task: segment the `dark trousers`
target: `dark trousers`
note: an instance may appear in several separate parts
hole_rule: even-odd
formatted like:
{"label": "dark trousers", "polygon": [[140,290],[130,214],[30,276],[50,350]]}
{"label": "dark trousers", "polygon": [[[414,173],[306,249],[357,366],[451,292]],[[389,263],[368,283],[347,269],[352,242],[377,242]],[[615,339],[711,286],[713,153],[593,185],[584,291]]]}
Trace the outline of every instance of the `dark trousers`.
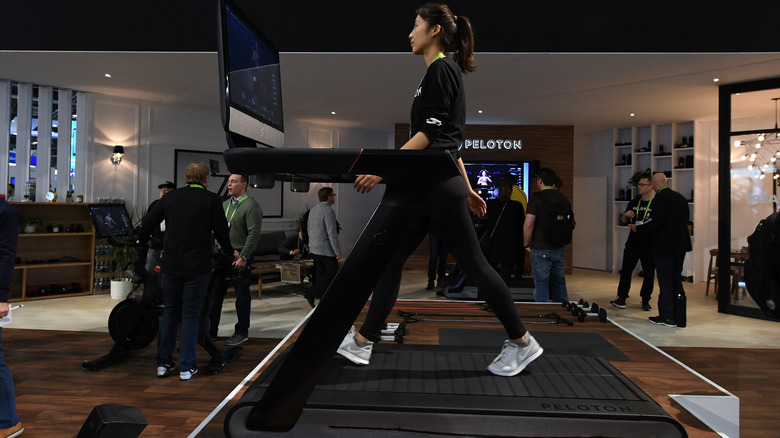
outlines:
{"label": "dark trousers", "polygon": [[440,282],[446,274],[447,260],[447,251],[443,241],[439,236],[434,233],[429,233],[429,241],[430,255],[428,267],[428,281],[434,281],[438,278]]}
{"label": "dark trousers", "polygon": [[675,294],[678,292],[684,292],[682,281],[682,270],[685,256],[685,252],[670,255],[658,256],[654,258],[656,273],[658,278],[659,288],[658,306],[659,310],[659,316],[665,319],[675,320],[674,306]]}
{"label": "dark trousers", "polygon": [[634,245],[626,245],[623,254],[623,258],[619,284],[617,292],[618,298],[627,299],[631,285],[633,271],[639,261],[641,261],[644,276],[642,285],[640,291],[642,302],[649,302],[654,285],[655,267],[654,258],[652,254],[648,249],[642,248],[638,248]]}
{"label": "dark trousers", "polygon": [[[234,327],[234,333],[243,336],[248,336],[248,332],[250,323],[251,303],[250,285],[251,283],[251,272],[247,269],[242,270],[241,275],[234,279],[230,280],[226,279],[227,272],[223,269],[215,269],[213,275],[212,291],[209,310],[209,337],[216,338],[218,334],[218,327],[220,322],[223,303],[228,287],[232,282],[235,292],[236,298],[235,305],[237,316],[237,322]],[[246,263],[251,266],[251,259]]]}
{"label": "dark trousers", "polygon": [[490,266],[481,250],[466,203],[467,188],[462,177],[453,177],[440,185],[434,191],[424,213],[415,218],[409,218],[412,224],[409,233],[403,237],[398,250],[386,268],[375,289],[366,319],[360,330],[360,334],[372,341],[378,341],[380,332],[397,299],[400,287],[402,269],[406,260],[424,238],[429,229],[443,239],[447,247],[469,278],[473,280],[500,321],[510,338],[515,339],[524,336],[526,329],[521,321],[507,286],[495,270]]}
{"label": "dark trousers", "polygon": [[314,298],[321,299],[334,277],[338,270],[338,261],[335,256],[327,256],[312,254],[315,274],[314,281],[315,283],[311,289],[310,295]]}
{"label": "dark trousers", "polygon": [[[3,352],[2,343],[0,339],[0,428],[4,429],[15,426],[20,421],[16,410],[14,388],[14,382],[9,367],[3,360]],[[2,328],[0,328],[0,337],[2,333]]]}

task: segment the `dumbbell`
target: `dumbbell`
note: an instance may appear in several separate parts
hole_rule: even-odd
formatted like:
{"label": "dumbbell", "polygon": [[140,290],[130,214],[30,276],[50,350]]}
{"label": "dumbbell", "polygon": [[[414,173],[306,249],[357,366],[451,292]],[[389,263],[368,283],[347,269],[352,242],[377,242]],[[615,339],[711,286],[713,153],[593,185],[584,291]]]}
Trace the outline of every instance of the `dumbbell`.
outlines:
{"label": "dumbbell", "polygon": [[386,328],[381,331],[380,339],[384,341],[392,341],[400,344],[404,344],[404,338],[406,331],[406,324],[392,323],[387,323]]}
{"label": "dumbbell", "polygon": [[[577,317],[578,321],[583,322],[586,317],[598,317],[601,322],[606,323],[607,321],[607,313],[606,309],[600,308],[594,304],[594,307],[598,310],[592,311],[588,311],[585,309],[578,309]],[[587,310],[593,310],[592,308]]]}
{"label": "dumbbell", "polygon": [[577,302],[573,301],[569,301],[564,299],[563,301],[562,299],[562,307],[563,307],[569,311],[571,311],[580,307],[588,307],[588,303],[582,299],[581,299]]}

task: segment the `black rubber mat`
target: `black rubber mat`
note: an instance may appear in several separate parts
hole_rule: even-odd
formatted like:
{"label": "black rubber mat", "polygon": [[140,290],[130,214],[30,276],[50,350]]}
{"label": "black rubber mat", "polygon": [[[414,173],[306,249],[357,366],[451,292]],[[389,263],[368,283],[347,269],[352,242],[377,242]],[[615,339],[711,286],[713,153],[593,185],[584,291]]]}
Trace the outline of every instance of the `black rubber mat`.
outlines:
{"label": "black rubber mat", "polygon": [[[533,335],[545,351],[545,355],[568,356],[599,357],[611,361],[630,361],[628,357],[613,345],[597,333],[587,332],[565,332],[543,331],[532,331]],[[497,352],[507,336],[505,331],[488,329],[468,329],[440,328],[439,333],[439,345],[468,346],[478,347],[490,346]]]}
{"label": "black rubber mat", "polygon": [[[518,436],[686,436],[684,429],[653,400],[605,360],[593,357],[542,355],[517,377],[496,377],[485,370],[496,355],[460,346],[381,345],[376,346],[369,366],[357,366],[339,356],[335,357],[312,394],[296,426],[288,434],[292,436],[499,436],[503,437]],[[283,365],[283,355],[254,382],[228,416],[226,430],[229,436],[266,436],[242,427],[242,420],[257,400],[261,398],[276,368]]]}

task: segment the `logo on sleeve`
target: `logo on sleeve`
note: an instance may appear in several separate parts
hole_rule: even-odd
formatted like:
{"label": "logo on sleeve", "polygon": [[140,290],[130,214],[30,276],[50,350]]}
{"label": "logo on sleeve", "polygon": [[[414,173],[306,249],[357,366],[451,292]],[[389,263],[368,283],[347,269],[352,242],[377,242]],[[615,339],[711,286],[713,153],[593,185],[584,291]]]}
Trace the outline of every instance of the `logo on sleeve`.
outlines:
{"label": "logo on sleeve", "polygon": [[438,126],[442,126],[442,122],[439,120],[435,118],[428,118],[425,123],[428,124]]}

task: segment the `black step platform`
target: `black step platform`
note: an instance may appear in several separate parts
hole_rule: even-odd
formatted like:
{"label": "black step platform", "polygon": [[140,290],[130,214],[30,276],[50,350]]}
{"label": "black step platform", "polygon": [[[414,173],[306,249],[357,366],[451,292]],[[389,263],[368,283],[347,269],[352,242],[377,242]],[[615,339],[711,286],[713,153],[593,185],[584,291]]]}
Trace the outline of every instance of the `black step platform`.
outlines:
{"label": "black step platform", "polygon": [[244,423],[255,402],[261,398],[284,356],[280,357],[256,380],[230,412],[225,422],[226,437],[278,436],[307,437],[417,437],[447,436],[512,437],[532,436],[537,437],[599,436],[622,437],[686,437],[684,428],[647,395],[608,362],[599,358],[543,355],[518,376],[509,378],[494,376],[485,370],[496,354],[495,349],[455,346],[379,345],[375,349],[369,366],[359,367],[338,356],[331,361],[324,376],[315,388],[294,428],[287,432],[261,432],[248,430]]}

